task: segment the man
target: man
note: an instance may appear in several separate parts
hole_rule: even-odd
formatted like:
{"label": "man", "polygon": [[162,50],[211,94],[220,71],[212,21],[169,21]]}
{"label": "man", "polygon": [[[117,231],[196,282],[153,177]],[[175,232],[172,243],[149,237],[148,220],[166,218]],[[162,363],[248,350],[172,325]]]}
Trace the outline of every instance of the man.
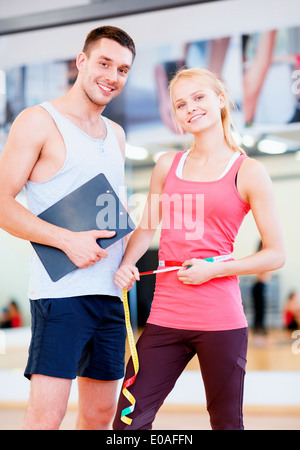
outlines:
{"label": "man", "polygon": [[[58,429],[66,411],[72,380],[78,375],[79,400],[78,429],[108,429],[114,414],[118,380],[123,377],[125,332],[123,307],[119,292],[113,282],[113,276],[122,258],[123,248],[122,240],[114,244],[106,251],[97,244],[96,240],[101,237],[110,237],[115,233],[106,231],[73,232],[50,224],[38,218],[38,214],[99,173],[103,171],[116,191],[123,184],[125,141],[123,128],[101,115],[106,105],[120,93],[125,84],[135,56],[135,48],[132,40],[123,30],[105,25],[92,31],[87,36],[83,50],[77,57],[78,76],[72,88],[63,96],[53,101],[25,109],[14,121],[4,150],[0,160],[0,203],[1,213],[0,226],[9,233],[23,239],[56,247],[64,251],[79,268],[54,283],[49,277],[37,256],[33,252],[29,290],[32,319],[32,336],[25,376],[31,380],[31,392],[24,425],[24,429]],[[25,208],[14,199],[25,185],[29,209]]]}

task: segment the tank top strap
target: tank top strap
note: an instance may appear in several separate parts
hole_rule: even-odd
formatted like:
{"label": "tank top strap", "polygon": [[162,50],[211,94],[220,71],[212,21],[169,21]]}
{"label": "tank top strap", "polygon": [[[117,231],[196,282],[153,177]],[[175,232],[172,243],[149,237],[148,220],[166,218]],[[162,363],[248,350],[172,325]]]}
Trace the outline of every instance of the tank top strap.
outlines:
{"label": "tank top strap", "polygon": [[107,133],[106,140],[109,137],[114,136],[115,138],[115,132],[113,126],[110,121],[107,117],[101,115],[101,117],[103,120],[106,127],[106,131]]}
{"label": "tank top strap", "polygon": [[228,180],[232,180],[235,184],[236,177],[241,165],[243,162],[247,157],[247,155],[241,154],[235,161],[232,166],[224,176],[223,178]]}
{"label": "tank top strap", "polygon": [[175,156],[172,163],[168,173],[166,179],[170,176],[174,176],[176,174],[176,170],[182,156],[187,150],[183,150],[185,151],[179,151]]}
{"label": "tank top strap", "polygon": [[61,134],[64,135],[64,130],[68,121],[71,124],[62,114],[58,112],[54,106],[49,102],[44,102],[39,105],[39,106],[43,107],[50,115],[52,118]]}

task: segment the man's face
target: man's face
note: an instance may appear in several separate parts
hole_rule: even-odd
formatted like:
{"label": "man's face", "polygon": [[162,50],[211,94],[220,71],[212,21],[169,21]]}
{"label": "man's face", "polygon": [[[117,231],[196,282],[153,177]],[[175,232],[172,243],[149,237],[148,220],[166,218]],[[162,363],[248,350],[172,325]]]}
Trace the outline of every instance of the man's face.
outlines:
{"label": "man's face", "polygon": [[103,38],[91,45],[88,55],[82,52],[78,55],[77,62],[82,88],[89,100],[98,106],[105,106],[121,92],[127,80],[128,74],[132,64],[133,58],[132,52],[127,48],[122,46],[116,42],[107,38]]}

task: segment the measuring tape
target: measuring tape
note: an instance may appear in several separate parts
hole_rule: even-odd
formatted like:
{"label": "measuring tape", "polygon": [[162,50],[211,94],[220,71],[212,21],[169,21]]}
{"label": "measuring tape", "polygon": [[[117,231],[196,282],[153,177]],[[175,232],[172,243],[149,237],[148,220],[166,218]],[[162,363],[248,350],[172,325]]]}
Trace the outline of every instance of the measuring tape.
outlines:
{"label": "measuring tape", "polygon": [[[130,320],[130,315],[129,310],[127,289],[122,290],[122,298],[124,307],[125,319],[125,323],[126,327],[129,346],[134,368],[134,375],[123,383],[122,391],[123,395],[127,398],[131,405],[121,411],[121,421],[130,426],[132,419],[126,416],[135,410],[136,401],[133,395],[129,392],[127,388],[131,386],[134,382],[136,378],[139,368],[139,364],[137,352],[133,333]],[[145,275],[171,271],[182,268],[182,264],[174,261],[159,261],[159,267],[163,267],[163,268],[147,272],[140,273],[140,275]],[[219,261],[223,261],[231,258],[231,255],[222,255],[217,257],[205,258],[205,260],[210,262]]]}
{"label": "measuring tape", "polygon": [[127,290],[125,288],[122,293],[122,297],[123,301],[125,316],[125,321],[128,339],[129,345],[134,367],[135,372],[134,376],[125,381],[123,385],[122,392],[123,394],[128,400],[132,405],[122,410],[121,415],[121,419],[125,424],[131,425],[132,419],[127,417],[127,415],[133,412],[135,407],[136,402],[134,396],[126,389],[133,384],[136,378],[139,368],[139,364],[136,347],[130,320],[130,315],[129,311]]}
{"label": "measuring tape", "polygon": [[[178,270],[183,268],[182,263],[181,263],[177,261],[164,261],[160,260],[158,265],[160,267],[155,270],[140,273],[140,276],[145,275],[155,274],[173,271]],[[230,254],[226,255],[220,255],[212,257],[204,258],[203,259],[204,261],[211,262],[218,262],[225,261],[231,258],[233,256]],[[190,265],[185,267],[188,268],[193,267]]]}

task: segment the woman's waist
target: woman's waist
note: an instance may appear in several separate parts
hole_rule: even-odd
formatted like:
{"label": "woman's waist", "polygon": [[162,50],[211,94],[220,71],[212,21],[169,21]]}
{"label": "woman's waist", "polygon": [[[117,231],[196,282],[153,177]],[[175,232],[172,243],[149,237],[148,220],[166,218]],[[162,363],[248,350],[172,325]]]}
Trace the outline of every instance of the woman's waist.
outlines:
{"label": "woman's waist", "polygon": [[188,247],[183,244],[181,248],[177,249],[172,246],[165,247],[159,249],[158,255],[159,259],[159,266],[182,265],[185,261],[193,259],[193,258],[205,260],[212,262],[226,261],[234,259],[232,255],[232,246],[220,247],[214,249],[210,248],[199,248],[192,249]]}

